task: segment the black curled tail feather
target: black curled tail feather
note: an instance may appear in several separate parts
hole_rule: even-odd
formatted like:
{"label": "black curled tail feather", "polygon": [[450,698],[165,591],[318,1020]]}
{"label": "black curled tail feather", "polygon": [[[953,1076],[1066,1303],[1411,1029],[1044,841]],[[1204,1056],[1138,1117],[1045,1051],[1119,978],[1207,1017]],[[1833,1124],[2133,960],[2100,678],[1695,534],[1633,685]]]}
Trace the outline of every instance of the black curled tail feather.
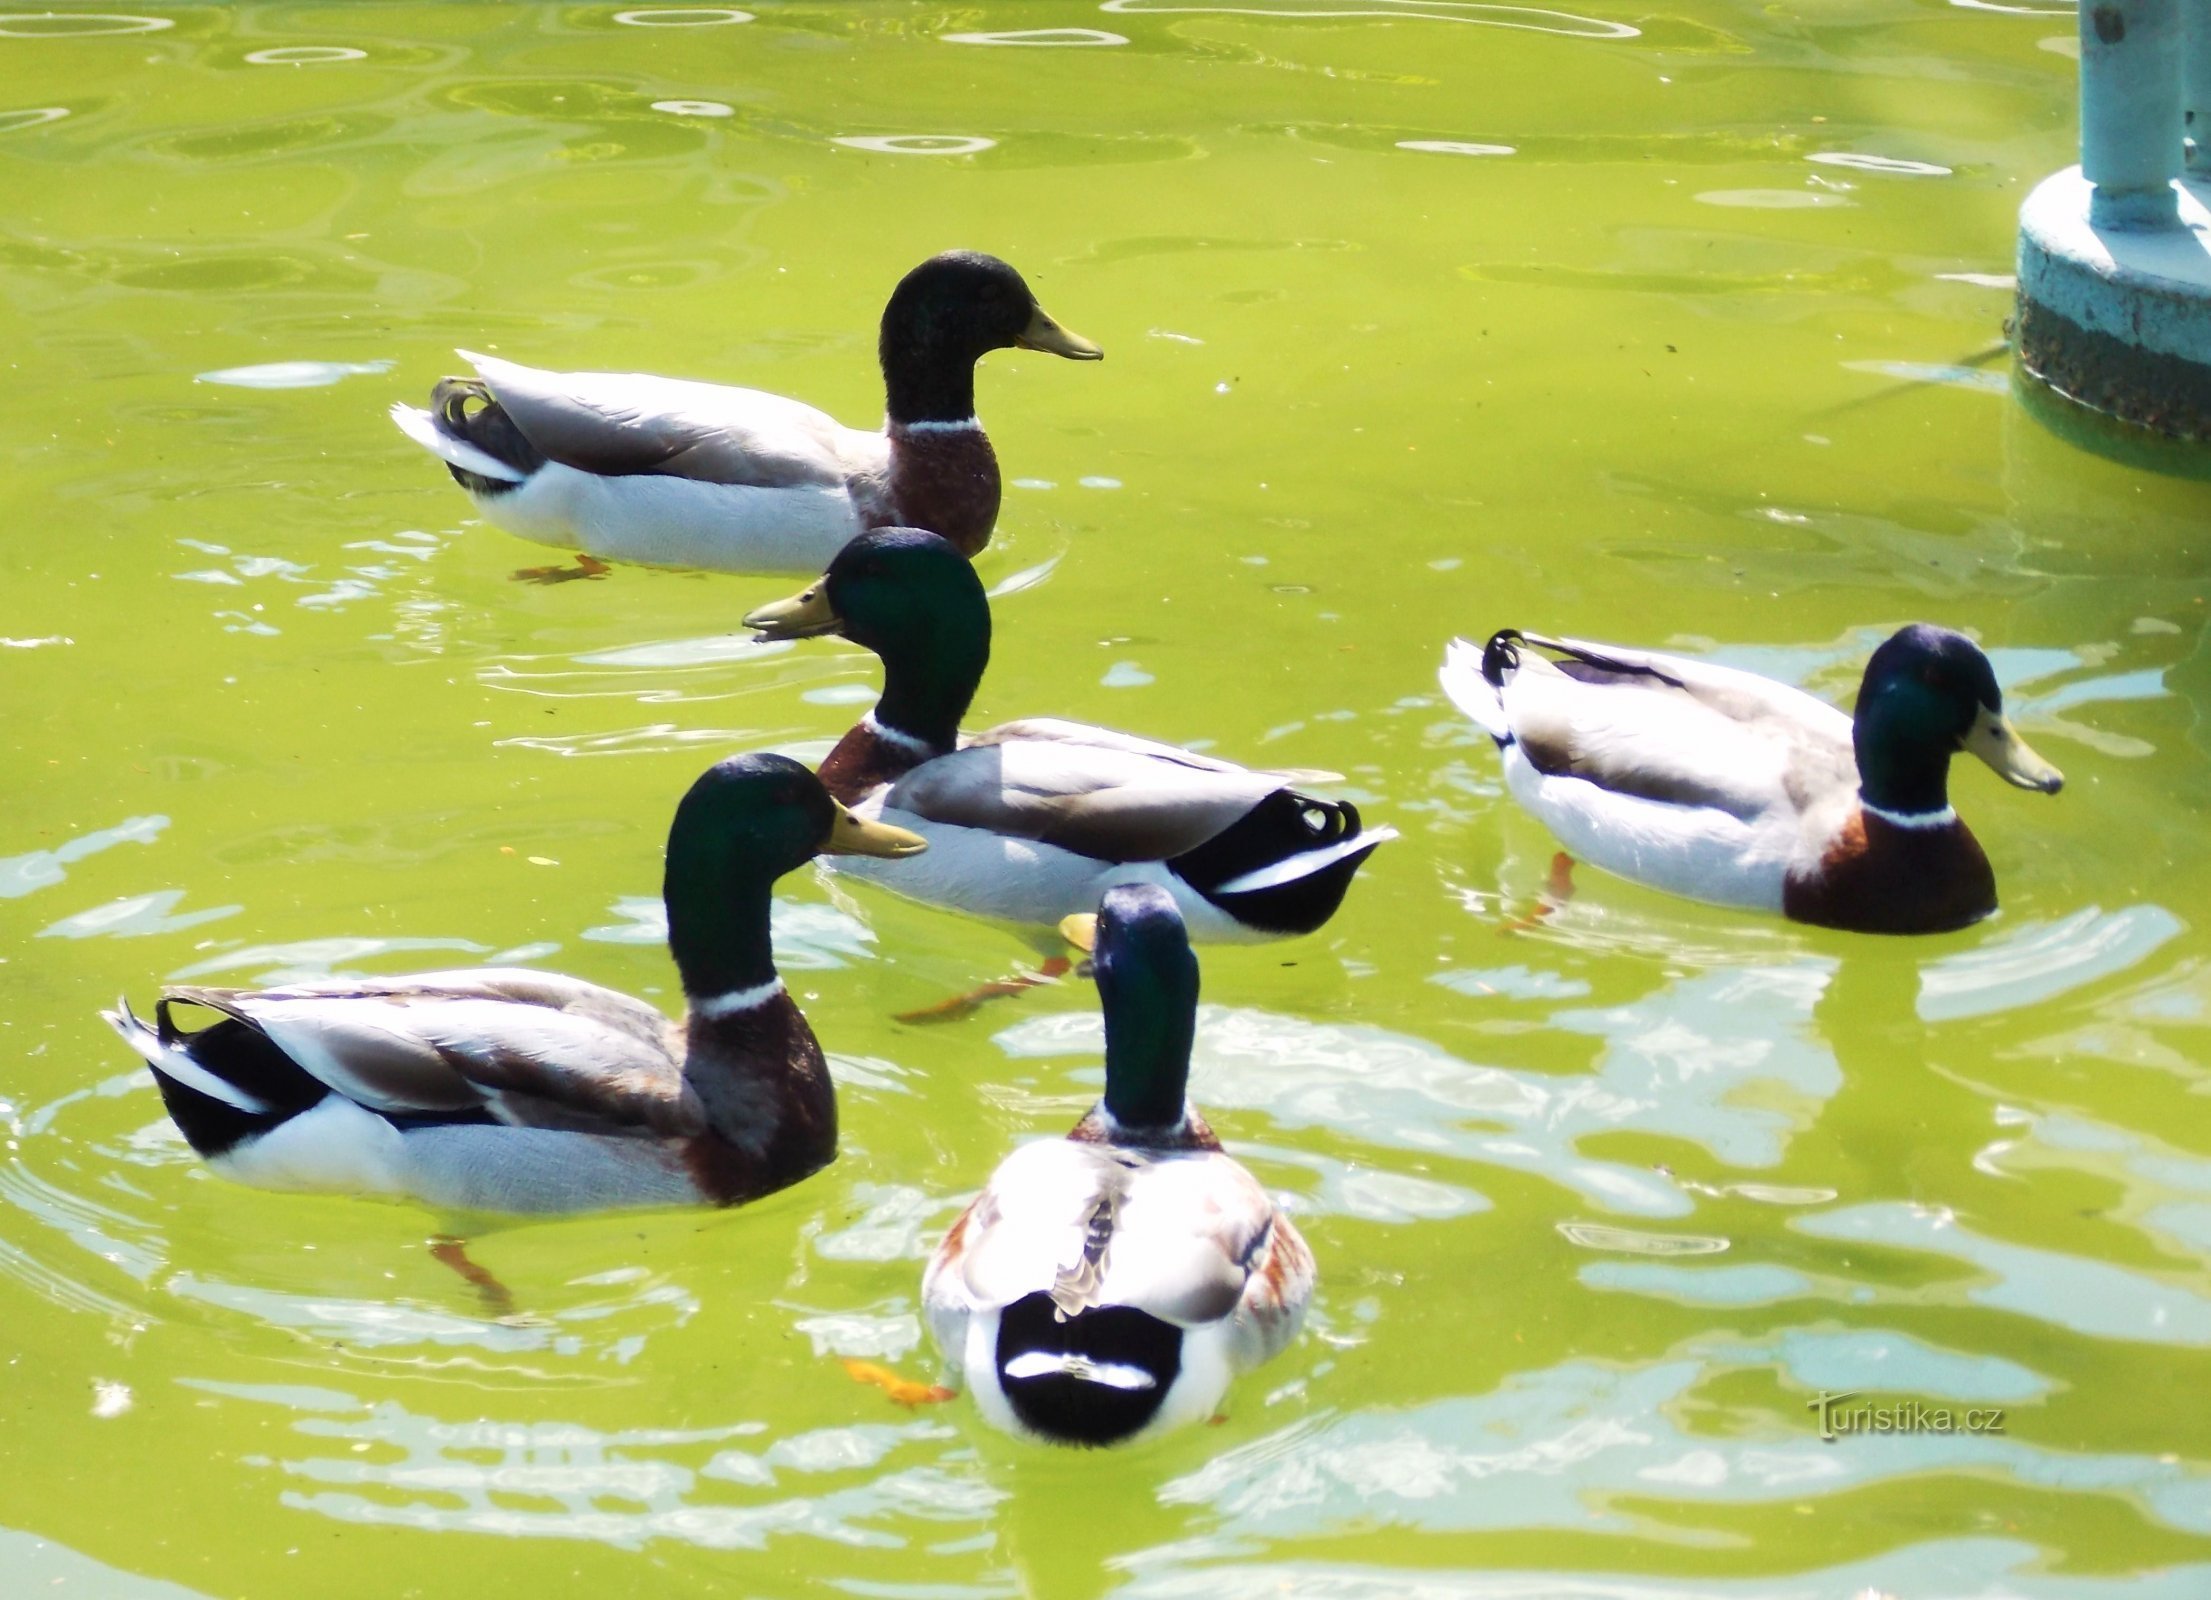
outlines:
{"label": "black curled tail feather", "polygon": [[[529,441],[481,379],[446,377],[433,386],[430,407],[439,432],[465,442],[528,476],[544,466],[548,458]],[[448,462],[448,469],[458,483],[476,495],[495,495],[513,490],[517,484],[485,477]]]}
{"label": "black curled tail feather", "polygon": [[1525,641],[1523,633],[1516,629],[1502,629],[1493,634],[1484,646],[1481,664],[1482,675],[1492,686],[1503,687],[1505,673],[1518,668],[1521,648]]}
{"label": "black curled tail feather", "polygon": [[1242,923],[1267,933],[1286,936],[1308,933],[1323,925],[1337,910],[1357,870],[1372,849],[1354,850],[1295,879],[1258,889],[1230,892],[1224,887],[1245,876],[1302,853],[1356,840],[1364,830],[1357,806],[1348,800],[1326,800],[1285,788],[1274,791],[1231,826],[1202,845],[1170,860],[1167,865],[1201,894]]}

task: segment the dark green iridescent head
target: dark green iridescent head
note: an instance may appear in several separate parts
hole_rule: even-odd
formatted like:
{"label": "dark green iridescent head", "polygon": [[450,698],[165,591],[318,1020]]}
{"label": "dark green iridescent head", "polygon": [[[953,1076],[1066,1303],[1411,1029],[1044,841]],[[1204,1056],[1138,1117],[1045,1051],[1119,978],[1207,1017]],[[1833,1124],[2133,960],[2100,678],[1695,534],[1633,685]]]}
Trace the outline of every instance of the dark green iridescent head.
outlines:
{"label": "dark green iridescent head", "polygon": [[829,844],[839,808],[812,772],[796,761],[773,753],[735,756],[716,764],[697,779],[678,806],[669,832],[664,881],[670,948],[688,994],[703,997],[753,987],[774,978],[769,926],[771,886],[778,878],[804,864]]}
{"label": "dark green iridescent head", "polygon": [[2002,694],[1987,656],[1962,634],[1925,624],[1914,624],[1901,629],[1874,652],[1866,667],[1854,717],[1853,738],[1863,799],[1885,810],[1905,814],[1940,812],[1947,804],[1947,775],[1951,756],[1962,749],[1973,753],[2014,785],[2053,793],[2063,784],[2061,775],[2020,740],[2003,713]]}
{"label": "dark green iridescent head", "polygon": [[1106,1032],[1106,1109],[1123,1128],[1171,1128],[1183,1120],[1199,990],[1199,967],[1173,896],[1155,885],[1122,885],[1108,890],[1102,899],[1097,923],[1094,964]]}
{"label": "dark green iridescent head", "polygon": [[1063,328],[1045,314],[1019,273],[1001,259],[978,252],[952,251],[927,259],[901,279],[884,310],[879,337],[879,355],[886,384],[887,412],[893,423],[964,420],[974,416],[973,367],[989,351],[1021,346],[1080,360],[1100,359],[1099,347]]}
{"label": "dark green iridescent head", "polygon": [[992,625],[988,598],[971,564],[955,547],[934,533],[912,528],[884,528],[855,537],[834,559],[823,579],[795,599],[754,612],[745,620],[767,638],[789,638],[836,632],[876,653],[885,665],[885,690],[875,712],[878,722],[945,752],[956,746],[959,722],[968,710],[989,661]]}

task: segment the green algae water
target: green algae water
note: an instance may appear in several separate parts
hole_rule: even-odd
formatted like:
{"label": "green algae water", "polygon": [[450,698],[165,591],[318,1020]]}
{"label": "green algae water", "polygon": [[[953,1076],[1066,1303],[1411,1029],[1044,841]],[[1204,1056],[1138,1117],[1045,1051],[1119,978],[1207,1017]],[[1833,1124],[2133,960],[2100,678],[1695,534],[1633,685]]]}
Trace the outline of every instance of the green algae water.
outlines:
{"label": "green algae water", "polygon": [[[2206,488],[2078,451],[2022,409],[2000,350],[2017,200],[2073,154],[2074,16],[2062,6],[1904,0],[1541,9],[1429,0],[797,5],[305,5],[0,13],[0,1593],[144,1597],[614,1595],[1711,1597],[2010,1596],[2185,1600],[2211,1589],[2211,880]],[[1128,1453],[1054,1456],[989,1434],[965,1402],[903,1410],[842,1360],[933,1378],[916,1304],[927,1249],[1007,1150],[1072,1123],[1101,1081],[1094,992],[1070,982],[931,1028],[892,1021],[1024,960],[1005,933],[802,873],[779,891],[778,956],[837,1067],[843,1158],[802,1187],[740,1212],[469,1225],[471,1255],[513,1291],[505,1317],[430,1252],[449,1220],[403,1205],[256,1194],[206,1174],[96,1010],[156,984],[532,962],[675,1003],[656,901],[667,816],[698,769],[740,748],[818,755],[871,699],[875,662],[847,644],[754,648],[736,619],[794,583],[642,571],[540,588],[508,574],[555,557],[494,530],[383,414],[479,349],[550,367],[635,369],[769,387],[863,424],[880,414],[874,321],[900,272],[956,245],[1003,254],[1105,364],[994,354],[977,387],[1010,487],[982,573],[999,592],[996,658],[974,716],[1072,715],[1275,765],[1335,770],[1370,820],[1400,828],[1319,936],[1207,953],[1194,1093],[1235,1151],[1293,1207],[1322,1275],[1306,1334],[1205,1426]],[[1974,631],[2023,731],[2071,780],[2049,800],[1960,764],[1952,792],[1996,863],[2004,910],[1970,932],[1909,942],[1835,935],[1676,902],[1589,872],[1545,915],[1554,843],[1500,792],[1495,754],[1435,690],[1444,641],[1510,624],[1705,653],[1846,699],[1871,644],[1920,617]],[[1846,1394],[1919,1430],[1821,1433],[1820,1397]]]}

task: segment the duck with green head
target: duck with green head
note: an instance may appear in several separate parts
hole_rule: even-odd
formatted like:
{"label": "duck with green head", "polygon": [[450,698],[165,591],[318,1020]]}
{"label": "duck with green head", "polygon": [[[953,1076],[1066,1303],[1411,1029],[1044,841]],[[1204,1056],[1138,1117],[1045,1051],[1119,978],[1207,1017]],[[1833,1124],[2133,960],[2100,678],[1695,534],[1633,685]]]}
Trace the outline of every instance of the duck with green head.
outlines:
{"label": "duck with green head", "polygon": [[883,529],[862,536],[839,553],[822,579],[793,599],[761,608],[744,619],[766,641],[837,633],[874,652],[884,663],[884,689],[877,706],[840,740],[820,769],[824,783],[860,815],[881,818],[930,840],[931,855],[913,871],[880,877],[884,885],[910,897],[1037,930],[1090,907],[1114,883],[1152,883],[1170,892],[1195,938],[1254,941],[1311,932],[1334,914],[1360,865],[1394,830],[1364,827],[1353,803],[1318,798],[1291,786],[1297,774],[1260,771],[1114,731],[1056,719],[1031,718],[963,736],[959,730],[990,660],[991,615],[984,589],[970,564],[947,541],[919,529]]}
{"label": "duck with green head", "polygon": [[1510,792],[1548,825],[1570,852],[1616,874],[1691,898],[1782,913],[1798,921],[1865,932],[1924,933],[1962,928],[1997,909],[1994,874],[1980,845],[1949,803],[1947,781],[1952,756],[1971,752],[2014,786],[2055,794],[2063,776],[2027,746],[2004,715],[2002,694],[1985,653],[1958,632],[1918,623],[1899,630],[1868,659],[1854,716],[1763,676],[1685,658],[1504,630],[1479,649],[1463,639],[1451,643],[1440,678],[1447,693],[1499,746]]}
{"label": "duck with green head", "polygon": [[900,280],[883,312],[878,339],[888,412],[881,431],[855,430],[800,402],[760,391],[632,373],[546,371],[463,350],[478,376],[441,380],[428,410],[394,404],[397,426],[441,459],[488,520],[527,539],[586,552],[583,566],[519,574],[547,578],[600,575],[600,558],[725,571],[817,571],[839,547],[865,528],[901,523],[932,528],[972,555],[988,543],[1002,492],[997,460],[976,416],[973,369],[987,352],[1017,347],[1084,361],[1101,359],[1099,347],[1052,320],[1011,265],[983,253],[957,250],[929,258]]}
{"label": "duck with green head", "polygon": [[[852,816],[802,765],[778,755],[726,759],[700,777],[678,806],[668,838],[664,889],[671,947],[688,1006],[681,1024],[641,1000],[574,978],[516,968],[458,970],[384,979],[317,981],[257,992],[181,985],[164,988],[150,1027],[122,1003],[105,1017],[149,1065],[170,1115],[195,1150],[223,1175],[261,1188],[402,1196],[457,1210],[545,1214],[641,1206],[742,1203],[790,1185],[829,1163],[837,1143],[835,1098],[817,1039],[775,972],[769,937],[772,884],[823,851],[898,858],[921,852],[925,842],[894,827]],[[189,1032],[174,1017],[177,1007],[200,1007],[215,1019]]]}
{"label": "duck with green head", "polygon": [[1155,885],[1123,885],[1107,890],[1094,917],[1070,918],[1069,938],[1092,947],[1105,1029],[1105,1094],[1066,1137],[1029,1144],[1002,1163],[935,1252],[923,1278],[924,1311],[939,1348],[991,1424],[1020,1436],[1079,1447],[1118,1444],[1211,1417],[1234,1376],[1278,1355],[1295,1334],[1314,1285],[1313,1257],[1296,1228],[1251,1174],[1228,1155],[1186,1096],[1200,982],[1197,963],[1173,897]]}

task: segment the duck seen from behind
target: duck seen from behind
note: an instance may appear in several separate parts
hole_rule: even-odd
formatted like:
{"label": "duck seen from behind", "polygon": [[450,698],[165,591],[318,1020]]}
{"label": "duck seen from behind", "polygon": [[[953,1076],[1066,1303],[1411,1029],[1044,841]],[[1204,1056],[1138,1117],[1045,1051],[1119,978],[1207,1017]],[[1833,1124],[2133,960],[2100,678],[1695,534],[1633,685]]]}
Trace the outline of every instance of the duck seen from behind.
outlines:
{"label": "duck seen from behind", "polygon": [[441,458],[487,519],[521,537],[587,553],[580,569],[540,569],[529,576],[597,576],[603,558],[724,571],[818,571],[845,542],[866,528],[894,524],[928,526],[971,555],[988,543],[1002,490],[996,457],[975,413],[974,364],[989,351],[1017,347],[1088,361],[1103,351],[1048,317],[1013,267],[981,252],[948,252],[921,263],[899,282],[883,312],[878,345],[888,404],[882,431],[851,429],[802,402],[755,390],[630,373],[550,372],[464,351],[478,376],[438,382],[429,410],[395,404],[391,414],[402,431]]}
{"label": "duck seen from behind", "polygon": [[1314,1285],[1314,1258],[1296,1228],[1250,1173],[1229,1156],[1186,1096],[1199,984],[1198,968],[1173,897],[1155,885],[1123,885],[1107,890],[1089,929],[1069,928],[1076,942],[1092,942],[1106,1037],[1105,1094],[1067,1137],[1028,1144],[1001,1164],[934,1253],[922,1281],[924,1312],[938,1347],[992,1424],[1017,1435],[1078,1447],[1121,1443],[1212,1416],[1233,1377],[1279,1354],[1298,1328]]}
{"label": "duck seen from behind", "polygon": [[928,839],[932,853],[912,874],[864,875],[913,898],[1040,931],[1096,906],[1104,889],[1119,883],[1149,882],[1170,891],[1193,937],[1208,940],[1259,940],[1311,932],[1333,916],[1359,866],[1395,830],[1363,827],[1355,804],[1316,798],[1289,786],[1290,775],[1259,771],[1103,728],[1045,717],[1016,721],[965,738],[958,731],[990,660],[991,614],[984,588],[970,564],[944,539],[916,529],[882,529],[861,536],[839,553],[821,580],[790,600],[756,610],[743,620],[767,641],[838,633],[874,652],[884,663],[884,689],[877,706],[839,741],[821,767],[822,781],[860,816],[880,818]]}
{"label": "duck seen from behind", "polygon": [[[902,858],[925,848],[916,836],[850,815],[801,764],[773,754],[725,759],[700,777],[678,805],[668,839],[664,889],[671,947],[688,1005],[681,1025],[641,1000],[574,978],[515,968],[460,970],[385,979],[319,981],[260,991],[175,986],[164,989],[150,1028],[124,1004],[104,1016],[151,1068],[169,1114],[194,1149],[225,1177],[268,1189],[410,1196],[443,1208],[542,1214],[685,1204],[734,1205],[782,1189],[829,1164],[838,1139],[834,1093],[816,1037],[775,973],[769,942],[770,891],[775,880],[825,850]],[[208,1025],[185,1032],[173,1014],[185,1005],[215,1013]]]}
{"label": "duck seen from behind", "polygon": [[1869,658],[1853,716],[1793,688],[1752,673],[1674,656],[1502,630],[1481,647],[1453,640],[1440,675],[1446,694],[1499,745],[1508,788],[1576,855],[1619,875],[1701,901],[1779,912],[1800,922],[1862,932],[1927,933],[1960,929],[1997,909],[1994,875],[1984,851],[1948,802],[1947,779],[1952,755],[1969,751],[2015,786],[2055,794],[2063,776],[2022,741],[2007,718],[1992,666],[1981,650],[1959,633],[1919,623],[1894,633]]}

